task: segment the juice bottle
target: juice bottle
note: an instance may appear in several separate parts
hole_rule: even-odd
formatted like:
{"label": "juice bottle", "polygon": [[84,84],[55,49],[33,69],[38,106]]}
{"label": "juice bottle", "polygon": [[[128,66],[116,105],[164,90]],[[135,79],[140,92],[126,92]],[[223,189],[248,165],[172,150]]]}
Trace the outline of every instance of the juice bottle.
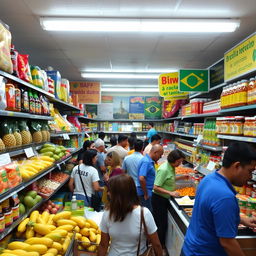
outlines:
{"label": "juice bottle", "polygon": [[28,94],[29,98],[29,111],[31,114],[35,114],[35,100],[33,94],[31,90],[30,89]]}
{"label": "juice bottle", "polygon": [[19,88],[15,87],[15,110],[20,112],[21,110],[21,90]]}
{"label": "juice bottle", "polygon": [[234,83],[228,88],[230,88],[229,95],[229,107],[234,107],[235,100],[236,94],[235,88],[236,84]]}
{"label": "juice bottle", "polygon": [[237,107],[239,105],[239,101],[240,91],[239,92],[240,88],[240,83],[238,82],[236,83],[234,83],[234,94],[233,103],[233,107]]}
{"label": "juice bottle", "polygon": [[222,110],[224,107],[224,99],[225,95],[224,97],[225,93],[225,88],[224,86],[220,97],[220,106]]}
{"label": "juice bottle", "polygon": [[15,88],[13,84],[9,84],[9,83],[5,85],[6,99],[6,101],[7,105],[6,110],[15,111]]}
{"label": "juice bottle", "polygon": [[29,113],[29,98],[27,89],[23,89],[22,87],[21,92],[21,111],[24,112]]}
{"label": "juice bottle", "polygon": [[250,78],[250,81],[248,86],[247,99],[247,104],[252,104],[253,100],[253,92],[255,80],[255,78]]}
{"label": "juice bottle", "polygon": [[40,115],[41,113],[41,106],[37,92],[34,92],[33,97],[34,95],[35,105],[35,114],[36,114]]}
{"label": "juice bottle", "polygon": [[240,96],[240,100],[239,102],[241,106],[246,105],[247,103],[247,96],[248,84],[248,80],[242,80],[241,83],[241,87],[240,92],[241,92]]}

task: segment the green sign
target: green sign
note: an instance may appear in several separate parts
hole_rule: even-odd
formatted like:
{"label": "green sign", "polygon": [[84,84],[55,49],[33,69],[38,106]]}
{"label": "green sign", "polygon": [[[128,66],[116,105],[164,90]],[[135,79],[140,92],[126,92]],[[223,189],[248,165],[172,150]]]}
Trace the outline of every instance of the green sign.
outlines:
{"label": "green sign", "polygon": [[184,92],[201,92],[208,91],[209,89],[209,75],[208,70],[198,70],[200,69],[190,70],[185,69],[179,71],[179,91]]}

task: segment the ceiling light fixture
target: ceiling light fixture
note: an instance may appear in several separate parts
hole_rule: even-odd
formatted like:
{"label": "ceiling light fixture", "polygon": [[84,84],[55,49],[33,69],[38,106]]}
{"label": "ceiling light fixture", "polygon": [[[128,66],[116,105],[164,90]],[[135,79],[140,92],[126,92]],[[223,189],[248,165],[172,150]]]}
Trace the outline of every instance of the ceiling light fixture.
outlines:
{"label": "ceiling light fixture", "polygon": [[147,92],[145,93],[150,92],[159,92],[158,88],[149,88],[145,89],[141,88],[101,88],[101,92]]}
{"label": "ceiling light fixture", "polygon": [[163,69],[103,69],[91,68],[87,68],[82,71],[84,72],[90,72],[107,73],[153,73],[160,74],[165,73],[178,72],[178,69],[172,69],[174,68],[166,69],[167,68]]}
{"label": "ceiling light fixture", "polygon": [[101,82],[101,88],[158,88],[158,84],[118,84],[120,83],[116,84],[102,84]]}
{"label": "ceiling light fixture", "polygon": [[92,18],[50,17],[41,17],[40,19],[41,25],[44,30],[55,31],[69,31],[76,32],[74,31],[95,32],[145,32],[150,33],[154,32],[159,33],[215,33],[234,32],[239,26],[241,22],[237,19],[147,19],[125,18]]}
{"label": "ceiling light fixture", "polygon": [[90,78],[97,79],[102,79],[100,78],[107,79],[113,79],[117,78],[122,79],[158,79],[159,74],[150,74],[132,73],[111,73],[113,72],[107,73],[90,73],[84,72],[80,74],[83,78],[92,79]]}

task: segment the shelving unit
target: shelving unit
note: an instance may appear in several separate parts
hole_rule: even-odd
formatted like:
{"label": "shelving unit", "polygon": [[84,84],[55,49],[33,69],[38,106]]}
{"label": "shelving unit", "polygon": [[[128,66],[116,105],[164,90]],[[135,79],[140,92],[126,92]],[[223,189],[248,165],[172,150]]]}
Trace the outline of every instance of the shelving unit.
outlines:
{"label": "shelving unit", "polygon": [[240,136],[224,135],[218,135],[217,137],[221,139],[231,140],[240,141],[247,142],[256,143],[256,138],[254,137],[248,137]]}
{"label": "shelving unit", "polygon": [[174,132],[163,132],[161,133],[168,134],[184,137],[197,138],[198,135],[187,134]]}
{"label": "shelving unit", "polygon": [[84,132],[62,132],[58,133],[51,133],[51,137],[63,137],[64,134],[71,135],[78,135],[79,136],[84,134]]}
{"label": "shelving unit", "polygon": [[193,154],[182,149],[178,149],[183,153],[185,153],[183,154],[189,157],[193,156],[191,155]]}
{"label": "shelving unit", "polygon": [[191,145],[194,145],[194,141],[185,140],[185,139],[178,138],[177,141],[183,143]]}
{"label": "shelving unit", "polygon": [[202,144],[197,144],[199,145],[193,145],[198,147],[201,148],[206,149],[212,151],[218,152],[222,152],[223,151],[223,147],[220,147],[210,146]]}
{"label": "shelving unit", "polygon": [[122,131],[104,131],[104,133],[109,134],[129,134],[133,132],[142,134],[146,134],[148,132],[144,131],[126,131],[128,132]]}
{"label": "shelving unit", "polygon": [[44,120],[53,120],[53,118],[49,116],[37,115],[27,113],[19,112],[10,111],[0,110],[0,116],[10,117],[21,118],[31,119]]}

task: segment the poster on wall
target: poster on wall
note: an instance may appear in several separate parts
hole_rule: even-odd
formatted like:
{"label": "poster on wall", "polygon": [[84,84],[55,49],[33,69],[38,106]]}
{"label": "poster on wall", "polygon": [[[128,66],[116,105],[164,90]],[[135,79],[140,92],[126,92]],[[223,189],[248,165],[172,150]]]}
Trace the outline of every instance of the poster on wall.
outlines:
{"label": "poster on wall", "polygon": [[98,119],[104,120],[108,120],[109,118],[109,120],[113,119],[113,103],[100,103],[102,104],[98,104]]}
{"label": "poster on wall", "polygon": [[97,118],[98,112],[98,106],[95,104],[86,104],[85,106],[85,110],[88,118]]}
{"label": "poster on wall", "polygon": [[113,96],[102,95],[101,98],[101,103],[113,103]]}
{"label": "poster on wall", "polygon": [[130,96],[129,109],[129,119],[144,119],[144,106],[145,98],[142,96],[132,96],[131,98]]}
{"label": "poster on wall", "polygon": [[96,104],[100,103],[100,94],[101,90],[100,83],[98,82],[70,82],[70,92],[73,94],[77,94],[78,96],[78,102],[82,104],[91,103]]}
{"label": "poster on wall", "polygon": [[145,119],[161,119],[162,115],[162,98],[160,97],[153,97],[155,96],[150,97],[146,96],[148,97],[145,97],[145,108],[144,112],[145,116]]}
{"label": "poster on wall", "polygon": [[117,96],[113,97],[113,115],[114,119],[128,119],[129,117],[129,97],[122,97]]}

